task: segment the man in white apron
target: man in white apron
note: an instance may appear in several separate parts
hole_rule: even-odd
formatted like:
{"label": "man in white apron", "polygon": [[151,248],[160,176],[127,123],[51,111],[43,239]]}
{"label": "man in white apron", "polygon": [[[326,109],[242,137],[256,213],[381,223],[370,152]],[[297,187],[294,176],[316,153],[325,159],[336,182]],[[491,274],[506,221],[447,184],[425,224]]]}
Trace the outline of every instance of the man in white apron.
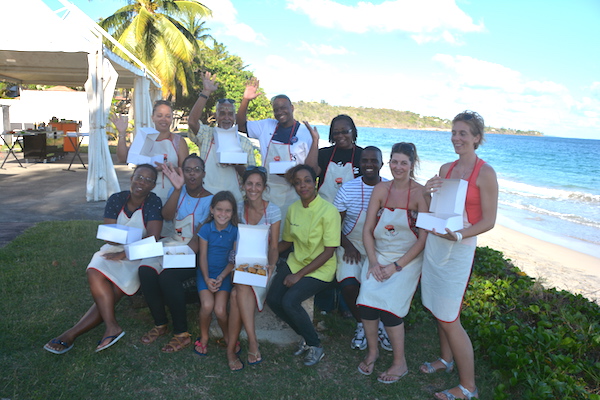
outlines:
{"label": "man in white apron", "polygon": [[[251,79],[247,85],[237,115],[238,129],[242,132],[246,132],[248,136],[259,140],[262,163],[269,173],[269,190],[265,194],[265,200],[271,201],[281,209],[282,221],[284,221],[289,206],[299,198],[295,191],[285,179],[283,175],[284,171],[274,172],[279,166],[284,165],[290,167],[296,164],[309,164],[313,169],[317,169],[318,138],[314,137],[305,125],[295,120],[293,116],[294,108],[289,98],[284,95],[275,96],[271,101],[275,119],[267,119],[256,121],[247,121],[246,116],[249,102],[259,96],[257,79]],[[281,162],[286,164],[276,164]]]}
{"label": "man in white apron", "polygon": [[217,101],[216,113],[217,127],[215,128],[204,125],[200,122],[201,114],[206,105],[208,97],[219,87],[215,75],[206,72],[203,78],[203,90],[200,94],[190,113],[188,122],[190,130],[189,138],[199,146],[200,156],[205,161],[205,169],[204,188],[213,194],[226,190],[231,191],[238,202],[244,200],[240,188],[240,177],[244,173],[246,166],[255,166],[254,148],[247,138],[238,134],[239,142],[242,149],[247,155],[246,162],[242,164],[225,164],[220,162],[217,156],[217,151],[214,138],[215,133],[220,130],[237,132],[235,125],[235,110],[234,101],[230,99],[221,99]]}
{"label": "man in white apron", "polygon": [[[373,146],[367,146],[362,152],[360,160],[360,166],[363,175],[342,185],[335,198],[333,203],[341,214],[342,220],[342,245],[337,250],[337,263],[336,277],[347,305],[357,323],[357,327],[350,348],[364,350],[367,345],[364,329],[356,304],[359,292],[362,267],[363,263],[367,258],[362,239],[362,234],[368,205],[374,186],[381,181],[388,180],[380,177],[380,170],[383,165],[381,149]],[[379,334],[382,347],[391,348],[385,329],[381,325]]]}

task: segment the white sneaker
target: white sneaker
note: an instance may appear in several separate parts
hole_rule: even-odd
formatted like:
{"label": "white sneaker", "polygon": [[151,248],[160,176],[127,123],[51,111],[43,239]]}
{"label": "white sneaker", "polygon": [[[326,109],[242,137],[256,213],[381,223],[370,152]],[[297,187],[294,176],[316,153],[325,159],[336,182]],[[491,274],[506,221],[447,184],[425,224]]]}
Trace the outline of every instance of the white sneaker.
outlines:
{"label": "white sneaker", "polygon": [[388,351],[393,351],[393,349],[385,328],[381,322],[380,322],[378,330],[378,341],[382,348]]}
{"label": "white sneaker", "polygon": [[357,327],[355,331],[355,334],[351,342],[351,348],[354,349],[364,350],[367,346],[367,342],[363,325],[363,323],[357,323]]}

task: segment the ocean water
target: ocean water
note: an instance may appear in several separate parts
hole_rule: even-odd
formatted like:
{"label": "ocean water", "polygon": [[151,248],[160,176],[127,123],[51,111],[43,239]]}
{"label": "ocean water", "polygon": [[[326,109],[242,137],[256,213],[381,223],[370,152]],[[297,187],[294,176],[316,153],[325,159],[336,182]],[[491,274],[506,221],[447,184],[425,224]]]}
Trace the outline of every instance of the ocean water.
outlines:
{"label": "ocean water", "polygon": [[[541,137],[490,134],[486,136],[486,141],[477,151],[478,155],[496,169],[499,183],[499,208],[497,223],[537,238],[595,256],[600,258],[600,140]],[[373,145],[381,148],[384,154],[384,163],[388,160],[391,147],[394,143],[403,141],[415,143],[421,161],[420,167],[416,172],[417,180],[423,184],[439,171],[441,164],[457,159],[450,141],[450,132],[358,127],[358,145],[363,146]],[[318,126],[321,138],[327,141],[329,127]],[[391,178],[390,170],[386,163],[382,169],[382,175]]]}

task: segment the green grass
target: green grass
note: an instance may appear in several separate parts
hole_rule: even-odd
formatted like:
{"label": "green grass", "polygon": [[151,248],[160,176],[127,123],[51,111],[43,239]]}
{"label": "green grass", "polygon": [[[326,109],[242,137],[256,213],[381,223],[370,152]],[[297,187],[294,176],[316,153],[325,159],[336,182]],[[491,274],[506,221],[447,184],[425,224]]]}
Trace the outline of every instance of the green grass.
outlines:
{"label": "green grass", "polygon": [[[292,356],[293,346],[280,346],[261,341],[262,364],[246,367],[242,372],[229,372],[224,350],[210,342],[208,357],[199,357],[189,348],[174,354],[165,354],[159,351],[170,337],[160,338],[157,343],[145,347],[138,340],[153,324],[147,308],[135,308],[128,297],[117,305],[117,319],[127,333],[123,339],[110,349],[97,354],[93,351],[104,330],[102,325],[80,337],[71,351],[63,355],[55,355],[41,349],[45,343],[75,323],[92,303],[86,279],[85,268],[91,256],[102,244],[94,236],[98,222],[88,221],[44,222],[28,230],[0,251],[0,395],[1,399],[94,399],[99,398],[132,399],[164,398],[171,399],[310,399],[431,399],[434,392],[455,386],[458,381],[458,373],[425,375],[418,372],[419,365],[438,356],[437,334],[434,321],[421,305],[417,294],[406,322],[406,352],[410,373],[397,384],[385,385],[376,382],[376,376],[391,364],[391,354],[382,350],[373,375],[367,378],[357,372],[357,365],[366,353],[350,349],[349,345],[355,324],[334,314],[321,317],[327,329],[323,331],[326,356],[315,368],[302,366],[302,359]],[[474,338],[476,345],[476,370],[481,399],[496,398],[495,391],[507,384],[507,378],[497,371],[487,354],[489,346]],[[193,337],[198,334],[197,305],[188,305],[188,317]],[[518,386],[510,388],[511,398],[520,398]],[[466,303],[472,298],[479,298],[482,293],[467,294]],[[464,324],[474,323],[475,316]],[[242,360],[246,358],[244,342]]]}

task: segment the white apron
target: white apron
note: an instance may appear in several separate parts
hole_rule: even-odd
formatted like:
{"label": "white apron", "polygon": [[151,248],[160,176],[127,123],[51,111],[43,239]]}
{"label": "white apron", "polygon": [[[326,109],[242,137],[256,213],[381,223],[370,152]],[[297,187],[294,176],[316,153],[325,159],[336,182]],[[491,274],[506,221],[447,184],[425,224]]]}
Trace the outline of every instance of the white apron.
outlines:
{"label": "white apron", "polygon": [[353,146],[352,158],[349,162],[342,165],[332,162],[336,150],[335,146],[330,159],[324,176],[323,183],[319,190],[319,195],[332,204],[338,191],[342,184],[355,178],[353,167],[354,156],[356,148],[357,147]]}
{"label": "white apron", "polygon": [[[282,219],[282,224],[284,223],[289,206],[300,198],[299,197],[293,187],[287,182],[283,176],[269,173],[268,182],[269,189],[263,193],[263,198],[272,202],[280,208]],[[269,144],[263,165],[269,168],[269,163],[275,161],[294,161],[290,151],[291,144],[286,144],[276,143],[271,140]],[[280,238],[284,230],[281,229]]]}
{"label": "white apron", "polygon": [[[153,145],[148,156],[161,155],[162,153],[164,162],[168,162],[175,166],[179,166],[178,161],[178,154],[177,152],[180,140],[182,140],[180,136],[172,133],[171,136],[174,140],[166,139],[158,141],[154,141]],[[155,187],[152,191],[160,197],[163,205],[167,203],[169,190],[171,189],[172,185],[171,181],[159,170]],[[171,221],[164,221],[161,233],[161,237],[168,237],[173,235],[173,225]]]}
{"label": "white apron", "polygon": [[366,207],[367,209],[369,199],[367,199],[367,203],[365,205],[364,190],[364,183],[361,182],[361,210],[355,224],[350,232],[345,236],[355,247],[359,252],[361,256],[361,261],[357,264],[351,264],[343,260],[345,252],[344,248],[340,245],[336,250],[338,263],[336,273],[336,278],[338,282],[340,282],[347,278],[355,278],[361,283],[361,274],[364,261],[367,259],[366,252],[363,244],[362,235],[366,218]]}
{"label": "white apron", "polygon": [[216,151],[211,151],[213,148],[214,140],[213,139],[208,151],[205,162],[205,169],[206,173],[204,179],[204,188],[213,194],[215,194],[220,191],[228,190],[233,194],[237,202],[242,201],[243,197],[240,188],[240,184],[237,172],[234,166],[227,165],[223,165],[219,162]]}
{"label": "white apron", "polygon": [[[362,270],[361,286],[357,304],[386,311],[404,319],[409,310],[411,301],[419,281],[422,265],[422,252],[399,272],[395,272],[390,278],[382,282],[378,282],[372,275],[366,278],[369,267],[369,259],[365,259]],[[417,237],[410,228],[408,219],[407,210],[399,208],[392,210],[385,208],[374,230],[375,246],[378,262],[383,265],[387,265],[396,261],[409,250],[416,241]]]}
{"label": "white apron", "polygon": [[[93,255],[92,259],[86,269],[96,269],[127,295],[131,296],[136,293],[140,286],[138,273],[138,269],[141,264],[141,260],[108,260],[103,257],[103,254],[120,252],[124,250],[123,245],[118,245],[104,244],[100,250]],[[130,219],[122,209],[117,218],[117,224],[135,227],[143,229],[143,238],[147,235],[143,220],[143,212],[141,208],[133,213]]]}
{"label": "white apron", "polygon": [[[445,322],[453,322],[458,318],[462,304],[463,298],[471,272],[478,237],[472,237],[464,239],[460,242],[451,241],[429,233],[424,250],[423,268],[421,280],[421,287],[422,303],[439,320]],[[465,228],[470,226],[465,212],[463,216]]]}
{"label": "white apron", "polygon": [[[194,235],[195,222],[194,213],[200,203],[201,198],[198,198],[193,212],[181,219],[175,219],[173,224],[175,233],[173,236],[162,238],[161,241],[165,247],[187,245]],[[163,258],[161,257],[153,257],[151,258],[142,260],[141,265],[152,267],[160,274],[163,270],[162,262]],[[177,209],[181,208],[181,203],[186,199],[187,193],[185,193],[180,202]]]}

